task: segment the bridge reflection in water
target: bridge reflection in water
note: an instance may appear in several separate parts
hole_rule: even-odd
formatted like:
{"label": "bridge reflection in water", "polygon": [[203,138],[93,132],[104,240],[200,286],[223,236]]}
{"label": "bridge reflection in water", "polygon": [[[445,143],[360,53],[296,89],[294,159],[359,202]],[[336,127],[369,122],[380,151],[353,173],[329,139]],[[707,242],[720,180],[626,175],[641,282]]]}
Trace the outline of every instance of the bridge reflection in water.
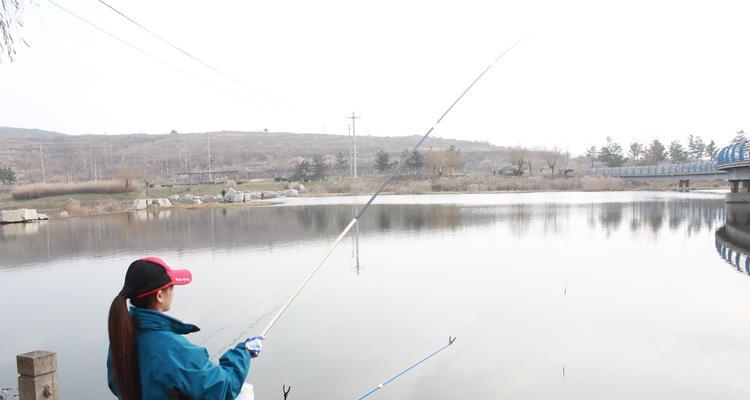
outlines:
{"label": "bridge reflection in water", "polygon": [[716,250],[724,260],[740,272],[750,276],[750,204],[742,203],[726,203],[726,221],[725,225],[718,229],[715,234],[715,242]]}

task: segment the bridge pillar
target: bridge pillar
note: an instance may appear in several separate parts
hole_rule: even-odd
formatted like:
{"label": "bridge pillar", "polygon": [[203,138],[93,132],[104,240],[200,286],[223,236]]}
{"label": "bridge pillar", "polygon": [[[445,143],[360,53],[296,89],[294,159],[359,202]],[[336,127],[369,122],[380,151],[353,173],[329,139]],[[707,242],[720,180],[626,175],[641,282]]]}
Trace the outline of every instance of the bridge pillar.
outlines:
{"label": "bridge pillar", "polygon": [[746,179],[740,180],[730,180],[731,192],[727,194],[726,199],[726,203],[750,203],[750,180]]}

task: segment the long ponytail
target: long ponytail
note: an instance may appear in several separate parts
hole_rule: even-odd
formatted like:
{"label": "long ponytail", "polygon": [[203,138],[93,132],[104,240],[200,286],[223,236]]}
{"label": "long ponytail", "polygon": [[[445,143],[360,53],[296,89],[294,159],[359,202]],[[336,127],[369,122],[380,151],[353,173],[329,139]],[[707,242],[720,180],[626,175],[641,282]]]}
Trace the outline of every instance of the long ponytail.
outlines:
{"label": "long ponytail", "polygon": [[141,389],[138,356],[135,340],[134,326],[127,309],[127,298],[130,292],[126,286],[121,291],[113,300],[109,311],[108,322],[109,341],[112,360],[111,364],[120,400],[141,400]]}

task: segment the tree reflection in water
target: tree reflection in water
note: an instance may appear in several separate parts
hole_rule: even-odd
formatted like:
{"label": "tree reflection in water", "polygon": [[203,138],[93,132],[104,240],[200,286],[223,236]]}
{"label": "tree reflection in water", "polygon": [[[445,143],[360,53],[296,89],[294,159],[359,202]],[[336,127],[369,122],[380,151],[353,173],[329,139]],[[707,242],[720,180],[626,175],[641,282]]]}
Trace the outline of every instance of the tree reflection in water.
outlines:
{"label": "tree reflection in water", "polygon": [[[187,210],[178,209],[155,212],[139,212],[53,220],[43,224],[9,225],[0,227],[0,268],[15,268],[30,264],[40,264],[50,260],[91,256],[104,256],[125,252],[141,254],[157,253],[161,250],[193,251],[236,248],[269,247],[312,241],[330,242],[351,219],[354,208],[350,205],[305,205],[290,207],[260,207]],[[646,230],[658,234],[667,225],[671,231],[684,226],[688,235],[714,226],[724,215],[723,201],[719,199],[662,200],[620,203],[566,204],[516,204],[469,206],[424,204],[376,205],[366,214],[358,225],[361,241],[385,232],[402,232],[415,235],[425,231],[455,230],[468,226],[495,226],[508,229],[514,236],[523,237],[533,229],[543,235],[563,235],[573,221],[585,220],[590,230],[603,230],[607,236],[621,230],[637,231]],[[749,222],[750,218],[747,213],[735,215],[735,219]]]}

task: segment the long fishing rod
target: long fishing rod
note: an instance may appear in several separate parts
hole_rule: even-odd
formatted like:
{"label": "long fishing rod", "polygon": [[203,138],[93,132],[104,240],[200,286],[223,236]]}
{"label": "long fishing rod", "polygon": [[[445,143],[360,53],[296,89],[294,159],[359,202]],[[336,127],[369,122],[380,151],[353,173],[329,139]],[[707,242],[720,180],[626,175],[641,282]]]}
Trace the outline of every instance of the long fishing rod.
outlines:
{"label": "long fishing rod", "polygon": [[[390,181],[398,174],[405,164],[406,159],[402,158],[396,167],[380,185],[364,206],[362,206],[356,215],[343,230],[329,247],[314,269],[309,273],[281,309],[263,330],[260,336],[266,336],[271,329],[310,280],[322,266],[348,232],[368,209],[375,199],[383,190]],[[416,144],[412,149],[410,153],[416,151],[445,117],[454,107],[484,75],[501,59],[512,49],[526,39],[528,35],[514,43],[506,49],[482,71],[445,111]]]}
{"label": "long fishing rod", "polygon": [[388,384],[392,382],[408,372],[422,363],[433,357],[444,350],[450,346],[455,342],[456,338],[449,337],[447,344],[436,350],[434,352],[408,367],[395,375],[356,398],[356,400],[361,400],[367,397],[381,389]]}

